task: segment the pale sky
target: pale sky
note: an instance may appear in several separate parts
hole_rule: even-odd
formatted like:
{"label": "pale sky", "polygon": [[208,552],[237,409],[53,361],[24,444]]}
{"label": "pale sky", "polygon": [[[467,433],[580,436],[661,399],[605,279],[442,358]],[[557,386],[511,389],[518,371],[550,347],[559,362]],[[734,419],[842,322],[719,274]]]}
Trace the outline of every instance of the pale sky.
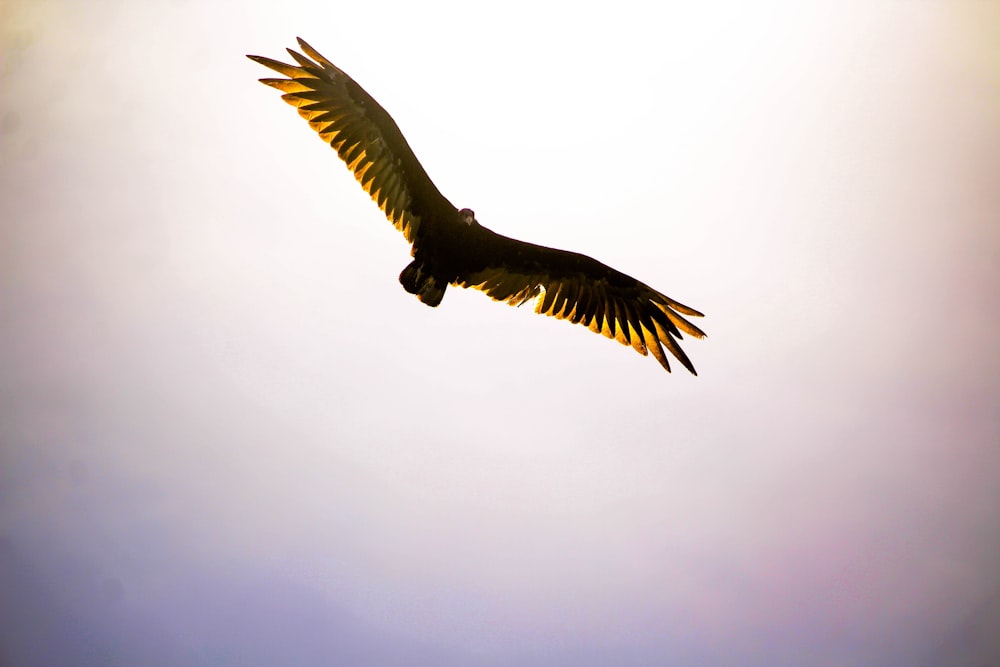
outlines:
{"label": "pale sky", "polygon": [[[745,665],[972,666],[1000,664],[1000,131],[1000,4],[991,2],[603,3],[595,10],[568,3],[314,2],[14,2],[0,10],[0,665],[54,665]],[[335,155],[259,77],[269,75],[247,53],[280,58],[299,34],[355,78],[391,113],[442,193],[499,233],[591,255],[706,313],[707,340],[684,343],[700,375],[665,374],[654,361],[578,327],[495,303],[479,292],[449,289],[439,309],[424,307],[396,281],[409,249]]]}

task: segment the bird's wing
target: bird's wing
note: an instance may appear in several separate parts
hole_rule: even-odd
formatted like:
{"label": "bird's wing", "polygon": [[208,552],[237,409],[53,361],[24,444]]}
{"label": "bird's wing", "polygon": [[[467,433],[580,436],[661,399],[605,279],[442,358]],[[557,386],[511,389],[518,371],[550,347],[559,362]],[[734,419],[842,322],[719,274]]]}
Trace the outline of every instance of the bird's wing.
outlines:
{"label": "bird's wing", "polygon": [[288,78],[265,78],[260,81],[285,93],[281,98],[295,107],[322,139],[331,145],[391,222],[413,243],[422,222],[444,206],[455,209],[439,192],[418,161],[396,124],[385,110],[351,78],[302,40],[297,41],[307,57],[289,48],[288,52],[299,65],[290,65],[264,57],[249,55],[251,59],[283,75]]}
{"label": "bird's wing", "polygon": [[537,297],[536,312],[586,326],[592,331],[631,346],[644,357],[650,352],[669,373],[670,367],[664,347],[693,374],[697,374],[692,364],[678,343],[683,332],[700,339],[706,335],[682,315],[701,317],[701,313],[662,294],[633,278],[584,255],[531,244],[501,236],[483,228],[485,237],[482,246],[489,248],[489,252],[473,253],[472,269],[455,281],[457,285],[481,290],[496,300],[518,306]]}

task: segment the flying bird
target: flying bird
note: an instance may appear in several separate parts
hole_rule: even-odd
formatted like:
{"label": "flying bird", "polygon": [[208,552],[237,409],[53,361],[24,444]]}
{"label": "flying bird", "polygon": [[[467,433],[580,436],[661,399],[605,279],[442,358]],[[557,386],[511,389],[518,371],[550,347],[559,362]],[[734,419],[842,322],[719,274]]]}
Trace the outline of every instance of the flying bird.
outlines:
{"label": "flying bird", "polygon": [[664,347],[693,374],[698,374],[678,343],[684,333],[701,339],[705,334],[683,316],[702,317],[701,313],[670,298],[633,278],[583,254],[541,246],[502,236],[479,224],[471,208],[457,209],[434,185],[390,115],[359,84],[301,39],[297,41],[305,55],[287,48],[297,66],[252,54],[247,57],[288,78],[260,78],[261,82],[282,92],[282,96],[339,155],[368,194],[411,245],[412,262],[402,270],[399,280],[405,290],[430,307],[439,306],[448,285],[479,289],[495,300],[519,306],[536,298],[536,312],[583,325],[636,350],[645,357],[649,352],[669,373],[670,365]]}

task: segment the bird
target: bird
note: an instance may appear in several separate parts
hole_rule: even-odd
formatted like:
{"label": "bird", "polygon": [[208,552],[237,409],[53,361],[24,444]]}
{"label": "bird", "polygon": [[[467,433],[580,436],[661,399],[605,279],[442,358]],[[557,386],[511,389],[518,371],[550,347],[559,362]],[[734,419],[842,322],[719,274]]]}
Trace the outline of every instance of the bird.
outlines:
{"label": "bird", "polygon": [[535,300],[535,312],[578,324],[634,349],[643,356],[651,354],[668,373],[671,369],[665,349],[695,376],[697,371],[679,344],[683,333],[702,339],[706,334],[683,316],[702,317],[702,313],[672,299],[632,277],[583,254],[542,246],[503,236],[478,223],[472,208],[456,208],[433,183],[389,113],[363,87],[299,37],[300,51],[285,49],[296,64],[287,64],[264,56],[246,55],[252,60],[278,73],[284,78],[261,78],[259,82],[283,92],[282,99],[294,107],[320,137],[333,148],[388,219],[409,241],[413,261],[403,269],[398,279],[404,289],[432,308],[440,304],[448,285],[480,290],[495,300],[518,306]]}

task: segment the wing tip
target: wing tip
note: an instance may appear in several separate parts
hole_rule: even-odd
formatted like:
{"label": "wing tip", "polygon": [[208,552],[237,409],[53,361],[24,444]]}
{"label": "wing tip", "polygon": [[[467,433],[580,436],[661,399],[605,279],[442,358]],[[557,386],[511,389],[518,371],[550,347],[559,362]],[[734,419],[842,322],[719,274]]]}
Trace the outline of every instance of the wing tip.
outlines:
{"label": "wing tip", "polygon": [[322,67],[329,68],[340,71],[336,66],[321,54],[301,37],[296,37],[297,42],[300,47],[305,53]]}

